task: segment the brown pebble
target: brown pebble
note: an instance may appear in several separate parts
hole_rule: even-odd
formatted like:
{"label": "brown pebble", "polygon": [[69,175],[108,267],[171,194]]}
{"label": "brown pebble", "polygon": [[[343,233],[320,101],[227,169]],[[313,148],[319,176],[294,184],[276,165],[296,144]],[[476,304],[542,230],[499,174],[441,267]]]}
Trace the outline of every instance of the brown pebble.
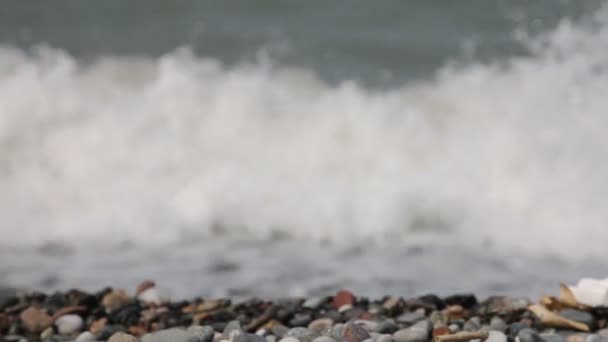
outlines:
{"label": "brown pebble", "polygon": [[432,335],[433,337],[450,334],[452,333],[448,327],[439,327],[434,329],[433,328]]}
{"label": "brown pebble", "polygon": [[30,332],[38,333],[44,330],[48,327],[53,323],[52,317],[44,310],[39,308],[33,307],[29,307],[20,314],[20,318],[22,322],[25,329]]}
{"label": "brown pebble", "polygon": [[341,290],[334,296],[332,304],[334,308],[338,309],[346,305],[351,305],[351,306],[355,304],[355,298],[353,294],[349,291],[347,290]]}
{"label": "brown pebble", "polygon": [[108,342],[137,342],[138,340],[135,336],[121,332],[118,332],[114,334],[109,338]]}
{"label": "brown pebble", "polygon": [[92,322],[90,326],[89,331],[94,334],[97,335],[104,329],[107,323],[107,319],[106,317],[102,317],[102,318],[96,320]]}
{"label": "brown pebble", "polygon": [[361,342],[367,339],[371,338],[371,337],[367,329],[361,324],[356,323],[352,322],[348,322],[350,323],[345,324],[342,331],[342,338],[344,342]]}

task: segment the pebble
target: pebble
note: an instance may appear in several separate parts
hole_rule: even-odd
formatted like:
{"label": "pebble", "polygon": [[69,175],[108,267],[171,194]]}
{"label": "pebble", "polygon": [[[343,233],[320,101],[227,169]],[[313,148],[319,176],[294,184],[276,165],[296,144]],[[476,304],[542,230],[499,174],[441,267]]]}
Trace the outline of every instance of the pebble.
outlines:
{"label": "pebble", "polygon": [[507,342],[507,337],[503,332],[497,331],[490,331],[488,337],[485,341],[486,342]]}
{"label": "pebble", "polygon": [[367,328],[368,331],[376,331],[377,328],[379,324],[378,322],[370,320],[358,319],[360,320],[355,320],[354,323],[360,324]]}
{"label": "pebble", "polygon": [[399,330],[399,326],[394,322],[391,320],[384,320],[380,322],[379,322],[375,330],[375,332],[377,332],[383,334],[392,334],[396,331]]}
{"label": "pebble", "polygon": [[319,334],[323,333],[323,331],[325,331],[330,328],[331,328],[334,323],[334,321],[330,318],[321,318],[311,322],[308,326],[308,330],[309,329]]}
{"label": "pebble", "polygon": [[64,335],[71,335],[75,333],[80,331],[83,326],[83,320],[81,316],[74,314],[68,314],[60,317],[56,319],[54,324],[57,328],[59,334]]}
{"label": "pebble", "polygon": [[51,326],[53,322],[52,318],[45,310],[33,307],[29,307],[20,314],[20,319],[23,325],[26,330],[33,333],[37,333],[41,332],[47,328],[47,327]]}
{"label": "pebble", "polygon": [[588,327],[592,328],[595,324],[595,320],[592,314],[587,312],[582,311],[573,309],[566,309],[559,311],[559,315],[568,319],[578,322],[586,324]]}
{"label": "pebble", "polygon": [[319,334],[306,328],[300,327],[295,327],[297,328],[293,328],[288,331],[287,336],[295,337],[296,338],[301,342],[312,342],[315,338],[319,337]]}
{"label": "pebble", "polygon": [[[95,341],[97,340],[95,334],[89,331],[86,331],[82,333],[75,339],[75,342],[84,342]],[[111,339],[107,342],[121,342],[121,340],[113,340]]]}
{"label": "pebble", "polygon": [[566,342],[566,338],[565,338],[561,335],[553,333],[544,333],[539,336],[546,342]]}
{"label": "pebble", "polygon": [[278,342],[299,342],[301,341],[297,338],[292,336],[288,336],[283,338]]}
{"label": "pebble", "polygon": [[201,342],[212,342],[215,335],[215,332],[213,328],[209,326],[202,326],[194,325],[189,327],[188,327],[187,331],[198,338]]}
{"label": "pebble", "polygon": [[308,298],[302,305],[302,307],[314,310],[316,310],[320,308],[324,305],[326,301],[326,297],[311,297],[313,298]]}
{"label": "pebble", "polygon": [[425,318],[424,314],[418,311],[413,311],[415,312],[410,312],[404,313],[397,317],[396,321],[400,323],[413,324]]}
{"label": "pebble", "polygon": [[350,291],[346,290],[340,290],[334,297],[332,303],[333,307],[337,309],[341,308],[345,305],[354,305],[355,301],[355,297],[354,296]]}
{"label": "pebble", "polygon": [[171,329],[162,330],[151,333],[146,334],[141,338],[141,342],[166,342],[170,341],[175,342],[203,342],[195,333],[179,328],[169,328]]}
{"label": "pebble", "polygon": [[299,314],[295,314],[293,318],[289,321],[289,324],[294,327],[304,327],[310,324],[312,320],[312,318],[310,314],[304,313],[297,313]]}
{"label": "pebble", "polygon": [[392,337],[395,342],[427,342],[429,339],[429,334],[427,329],[420,327],[413,326],[409,328],[399,330],[394,333]]}
{"label": "pebble", "polygon": [[388,334],[383,334],[375,341],[378,342],[393,342],[393,338],[392,335]]}
{"label": "pebble", "polygon": [[113,334],[108,341],[109,342],[137,342],[138,340],[135,336],[121,332],[120,332]]}
{"label": "pebble", "polygon": [[586,336],[585,341],[586,342],[603,342],[603,337],[597,334],[590,334]]}
{"label": "pebble", "polygon": [[481,326],[481,322],[479,318],[480,317],[472,317],[465,323],[462,329],[464,331],[471,332],[479,330]]}
{"label": "pebble", "polygon": [[223,334],[224,338],[232,339],[234,337],[238,335],[244,334],[244,330],[243,330],[239,321],[233,320],[228,323],[225,327],[223,331]]}
{"label": "pebble", "polygon": [[529,328],[525,328],[520,330],[517,336],[518,336],[520,342],[543,342],[543,340],[541,336],[535,331]]}
{"label": "pebble", "polygon": [[342,330],[341,338],[345,342],[361,342],[367,339],[371,338],[367,328],[363,325],[358,323],[352,322],[348,322],[350,323],[345,324]]}
{"label": "pebble", "polygon": [[455,333],[460,331],[460,326],[457,324],[450,324],[449,327],[448,327],[451,332],[451,333]]}

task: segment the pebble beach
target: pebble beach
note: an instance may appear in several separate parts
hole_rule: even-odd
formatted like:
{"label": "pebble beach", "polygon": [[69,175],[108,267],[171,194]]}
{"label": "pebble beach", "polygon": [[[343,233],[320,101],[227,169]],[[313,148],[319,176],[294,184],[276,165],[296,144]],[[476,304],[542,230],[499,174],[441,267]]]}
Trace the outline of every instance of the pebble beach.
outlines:
{"label": "pebble beach", "polygon": [[536,301],[526,298],[499,296],[479,298],[472,294],[458,294],[442,297],[431,294],[408,298],[389,296],[381,298],[365,298],[344,289],[329,296],[304,298],[262,299],[201,298],[179,301],[172,301],[159,295],[155,282],[148,280],[141,283],[132,294],[125,290],[108,287],[95,292],[87,292],[76,289],[51,293],[28,291],[3,290],[0,294],[0,341],[107,341],[262,342],[456,342],[463,341],[512,342],[600,342],[608,340],[608,307],[579,304],[563,284],[559,296],[545,296]]}

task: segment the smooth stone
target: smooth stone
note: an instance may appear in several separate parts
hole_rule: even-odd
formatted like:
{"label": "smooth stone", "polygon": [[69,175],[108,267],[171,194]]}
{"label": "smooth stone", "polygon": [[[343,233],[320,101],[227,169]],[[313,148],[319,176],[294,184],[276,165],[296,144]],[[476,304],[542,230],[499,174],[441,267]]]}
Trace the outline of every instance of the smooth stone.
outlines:
{"label": "smooth stone", "polygon": [[529,328],[525,328],[520,330],[517,336],[518,336],[520,342],[543,342],[543,340],[541,336],[534,330]]}
{"label": "smooth stone", "polygon": [[423,320],[419,321],[409,328],[415,328],[426,329],[427,333],[430,335],[433,329],[433,325],[431,321],[429,320]]}
{"label": "smooth stone", "polygon": [[342,337],[342,332],[345,324],[339,323],[337,324],[336,324],[323,334],[323,335],[328,336],[337,341],[341,341]]}
{"label": "smooth stone", "polygon": [[287,336],[295,337],[296,338],[301,342],[312,342],[315,338],[319,337],[319,334],[306,328],[300,327],[296,327],[291,329],[287,332]]}
{"label": "smooth stone", "polygon": [[120,332],[114,334],[109,338],[108,342],[136,342],[139,340],[134,336],[126,333]]}
{"label": "smooth stone", "polygon": [[360,324],[366,327],[368,331],[374,331],[377,329],[378,323],[379,322],[368,320],[358,319],[360,320],[355,320],[354,323],[359,324]]}
{"label": "smooth stone", "polygon": [[410,312],[404,313],[397,317],[396,320],[397,322],[402,323],[409,324],[413,324],[425,318],[425,316],[423,313],[416,311],[412,312]]}
{"label": "smooth stone", "polygon": [[[86,331],[82,333],[75,339],[75,342],[83,342],[96,341],[96,336],[92,333],[88,331]],[[111,339],[107,342],[118,342],[120,341],[112,340]]]}
{"label": "smooth stone", "polygon": [[573,309],[566,309],[559,311],[559,315],[571,320],[585,324],[591,328],[595,325],[595,320],[592,314],[587,312],[582,311]]}
{"label": "smooth stone", "polygon": [[508,326],[506,322],[501,318],[497,316],[493,316],[490,322],[490,328],[497,331],[504,332],[507,330]]}
{"label": "smooth stone", "polygon": [[481,322],[479,318],[480,317],[473,317],[466,322],[465,323],[462,329],[464,331],[472,332],[477,331],[481,328]]}
{"label": "smooth stone", "polygon": [[525,324],[520,322],[515,322],[511,324],[507,330],[508,335],[512,337],[516,337],[518,336],[520,331],[524,329],[529,329],[528,325]]}
{"label": "smooth stone", "polygon": [[333,338],[326,336],[321,336],[314,339],[313,342],[336,342]]}
{"label": "smooth stone", "polygon": [[507,342],[507,337],[503,332],[497,331],[489,331],[488,336],[488,338],[484,341],[487,342]]}
{"label": "smooth stone", "polygon": [[332,303],[333,307],[335,308],[339,308],[345,305],[351,305],[351,308],[355,303],[355,298],[353,294],[349,291],[347,290],[340,290],[334,297]]}
{"label": "smooth stone", "polygon": [[[573,334],[569,335],[564,339],[568,342],[584,342],[585,340],[585,336],[581,334]],[[543,336],[542,333],[541,336]]]}
{"label": "smooth stone", "polygon": [[247,334],[245,335],[241,335],[247,337],[247,342],[266,342],[266,341],[265,337],[260,335],[254,334]]}
{"label": "smooth stone", "polygon": [[193,335],[194,336],[198,337],[200,341],[205,342],[212,342],[214,337],[215,337],[215,332],[213,328],[209,326],[204,326],[194,325],[187,328],[187,331]]}
{"label": "smooth stone", "polygon": [[392,334],[398,330],[399,330],[399,326],[394,322],[391,320],[383,320],[385,321],[378,322],[376,329],[374,331],[379,333],[382,334]]}
{"label": "smooth stone", "polygon": [[273,335],[268,335],[264,337],[266,340],[266,342],[277,342],[277,337]]}
{"label": "smooth stone", "polygon": [[428,330],[420,327],[409,327],[411,328],[402,329],[395,332],[392,337],[395,342],[427,342],[429,339],[429,334]]}
{"label": "smooth stone", "polygon": [[460,331],[460,326],[457,324],[450,324],[448,328],[449,329],[451,333],[455,333]]}
{"label": "smooth stone", "polygon": [[392,335],[388,334],[383,334],[375,341],[378,342],[393,342],[393,338]]}
{"label": "smooth stone", "polygon": [[362,341],[372,338],[367,329],[364,325],[354,322],[350,322],[345,324],[342,330],[342,341],[347,342],[364,342]]}
{"label": "smooth stone", "polygon": [[544,333],[539,336],[546,342],[566,342],[566,338],[565,338],[561,335],[553,333]]}
{"label": "smooth stone", "polygon": [[290,336],[282,338],[279,342],[299,342],[301,341],[297,338],[292,336]]}
{"label": "smooth stone", "polygon": [[54,324],[57,328],[59,334],[64,335],[70,335],[75,333],[79,331],[83,326],[84,322],[81,316],[74,314],[68,314],[60,317],[56,319]]}
{"label": "smooth stone", "polygon": [[334,322],[331,318],[321,318],[311,322],[308,326],[308,330],[309,329],[320,334],[332,326]]}
{"label": "smooth stone", "polygon": [[120,325],[105,325],[101,330],[97,336],[98,340],[107,340],[113,335],[119,332],[126,332],[126,328]]}
{"label": "smooth stone", "polygon": [[272,333],[273,334],[279,338],[281,338],[285,336],[289,332],[289,328],[281,324],[275,324],[277,325],[273,325],[270,330]]}
{"label": "smooth stone", "polygon": [[325,297],[314,297],[312,298],[308,298],[302,305],[302,307],[314,310],[316,310],[323,306],[324,303],[325,305],[326,299]]}
{"label": "smooth stone", "polygon": [[293,327],[305,327],[309,325],[312,321],[313,320],[311,316],[311,315],[304,313],[298,313],[294,315],[294,317],[289,321],[289,325]]}
{"label": "smooth stone", "polygon": [[54,331],[52,327],[47,327],[40,335],[40,339],[44,341],[45,340],[49,339],[54,333]]}
{"label": "smooth stone", "polygon": [[169,328],[171,329],[161,330],[146,334],[141,338],[141,342],[166,342],[170,341],[175,342],[202,342],[200,338],[196,334],[180,328]]}
{"label": "smooth stone", "polygon": [[237,335],[244,334],[245,333],[241,326],[240,322],[236,320],[233,320],[228,323],[225,327],[223,331],[223,336],[226,338],[231,339],[235,336]]}

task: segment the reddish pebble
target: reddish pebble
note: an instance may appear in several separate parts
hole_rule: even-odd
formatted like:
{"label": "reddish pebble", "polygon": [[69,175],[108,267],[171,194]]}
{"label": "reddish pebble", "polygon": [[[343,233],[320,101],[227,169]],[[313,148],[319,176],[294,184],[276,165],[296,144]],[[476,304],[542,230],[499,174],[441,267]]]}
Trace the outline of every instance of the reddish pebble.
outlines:
{"label": "reddish pebble", "polygon": [[38,333],[44,330],[52,324],[53,320],[51,316],[44,310],[37,308],[33,307],[29,307],[20,314],[20,318],[22,322],[25,329],[30,332]]}
{"label": "reddish pebble", "polygon": [[346,290],[341,290],[334,296],[332,304],[334,308],[339,309],[339,308],[344,306],[345,305],[354,305],[355,301],[355,297],[354,296],[350,291]]}

